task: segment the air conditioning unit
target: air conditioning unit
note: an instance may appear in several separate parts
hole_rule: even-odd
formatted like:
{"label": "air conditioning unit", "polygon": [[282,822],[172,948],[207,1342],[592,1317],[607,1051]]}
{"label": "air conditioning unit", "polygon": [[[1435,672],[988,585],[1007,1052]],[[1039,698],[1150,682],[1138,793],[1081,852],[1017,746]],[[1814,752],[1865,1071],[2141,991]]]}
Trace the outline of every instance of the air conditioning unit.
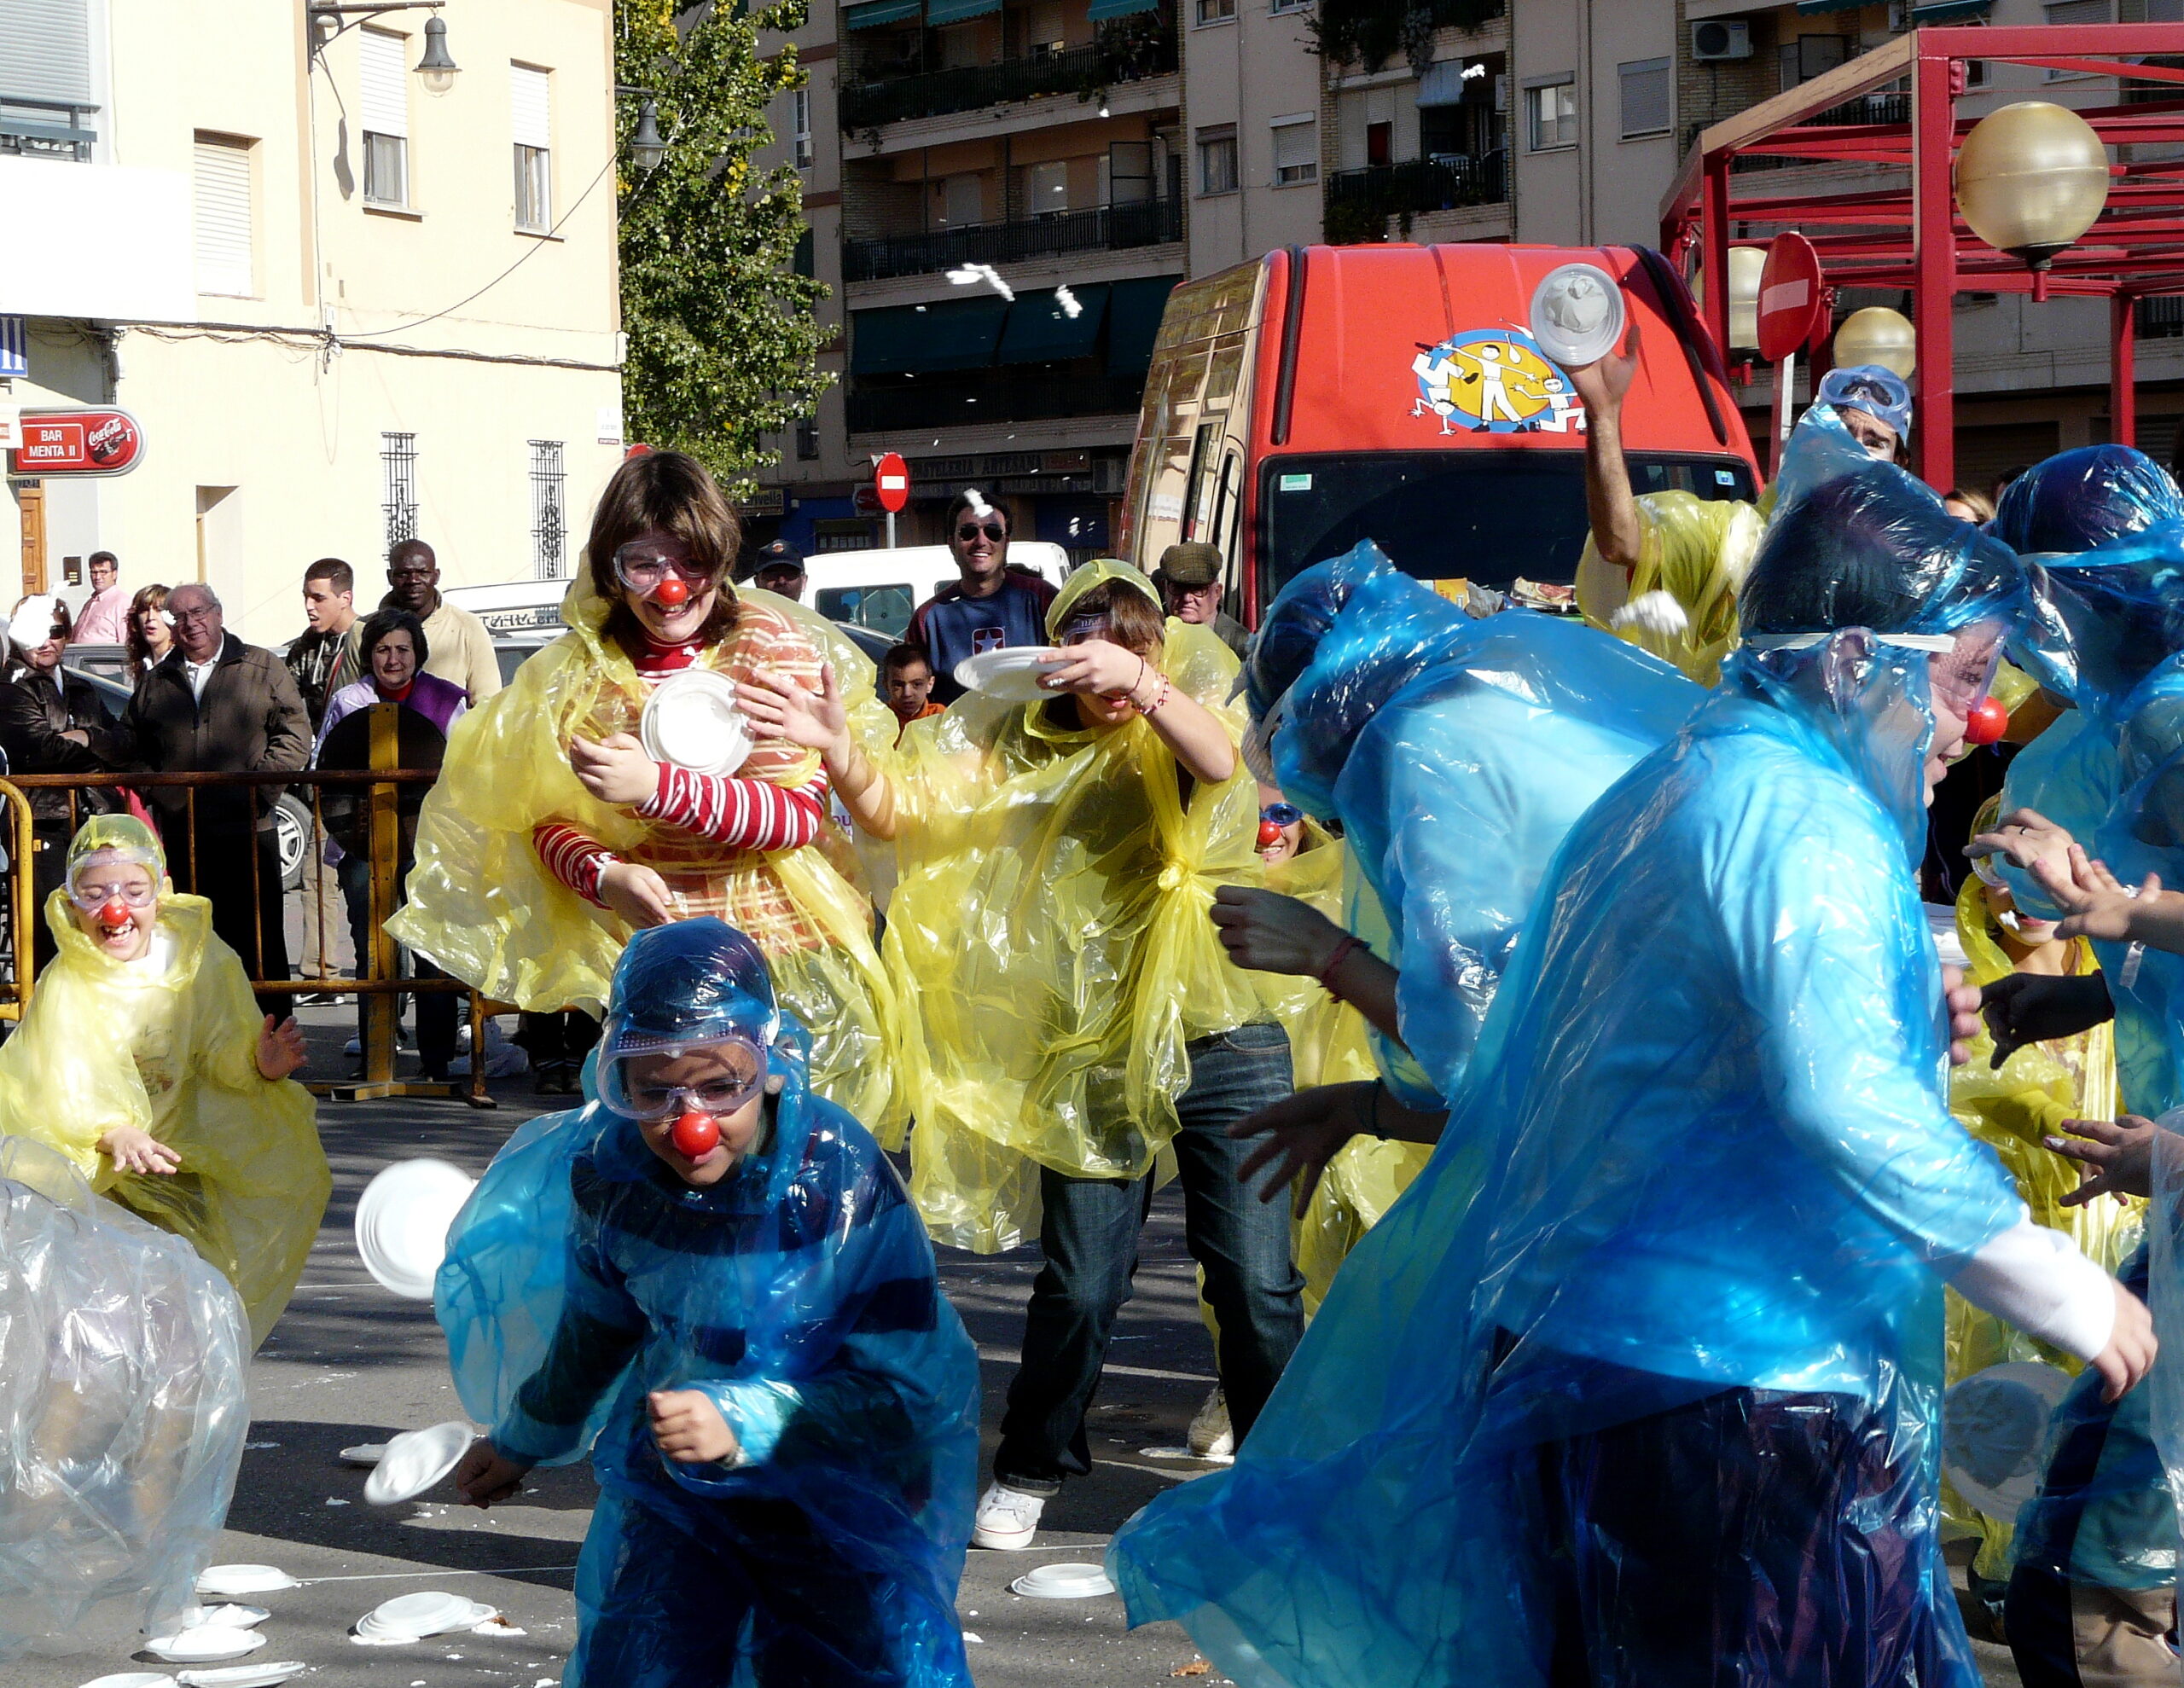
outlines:
{"label": "air conditioning unit", "polygon": [[1691,23],[1691,56],[1694,61],[1716,61],[1748,59],[1753,55],[1749,22],[1744,20],[1710,20]]}

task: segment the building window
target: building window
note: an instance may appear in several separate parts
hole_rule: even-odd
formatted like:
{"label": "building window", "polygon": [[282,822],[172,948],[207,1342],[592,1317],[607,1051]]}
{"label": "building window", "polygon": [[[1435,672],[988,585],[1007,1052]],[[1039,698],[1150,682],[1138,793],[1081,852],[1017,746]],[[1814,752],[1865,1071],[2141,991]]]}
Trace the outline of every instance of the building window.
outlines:
{"label": "building window", "polygon": [[1302,10],[1310,3],[1310,0],[1270,0],[1269,10],[1273,13]]}
{"label": "building window", "polygon": [[1578,117],[1573,78],[1566,77],[1556,81],[1525,89],[1529,149],[1534,152],[1576,146],[1578,141]]}
{"label": "building window", "polygon": [[1238,189],[1238,165],[1235,128],[1233,124],[1199,129],[1197,136],[1201,194],[1215,194],[1233,192]]}
{"label": "building window", "polygon": [[1780,88],[1786,91],[1842,66],[1849,58],[1849,40],[1840,34],[1807,34],[1780,44]]}
{"label": "building window", "polygon": [[1196,20],[1200,25],[1233,20],[1236,14],[1236,0],[1196,0]]}
{"label": "building window", "polygon": [[[2113,21],[2114,9],[2110,0],[2051,0],[2042,7],[2044,23],[2050,26],[2077,26],[2107,24]],[[2049,68],[2045,72],[2044,79],[2049,81],[2081,77],[2087,73]]]}
{"label": "building window", "polygon": [[512,128],[514,148],[515,227],[528,232],[546,233],[553,227],[551,159],[551,119],[549,77],[546,71],[520,65],[511,65]]}
{"label": "building window", "polygon": [[1670,126],[1671,61],[1666,57],[1618,64],[1622,139],[1631,139],[1669,132]]}
{"label": "building window", "polygon": [[820,444],[817,427],[815,420],[804,419],[797,423],[795,430],[795,452],[799,461],[816,461],[820,456]]}
{"label": "building window", "polygon": [[561,441],[530,440],[533,551],[535,576],[542,579],[559,578],[564,572],[566,529],[563,444]]}
{"label": "building window", "polygon": [[1393,124],[1391,119],[1367,123],[1365,134],[1366,142],[1366,160],[1368,167],[1378,168],[1386,167],[1393,162]]}
{"label": "building window", "polygon": [[1316,182],[1319,173],[1316,119],[1309,114],[1275,120],[1272,128],[1274,179],[1277,187]]}
{"label": "building window", "polygon": [[414,432],[383,432],[381,436],[385,550],[389,555],[397,544],[417,536],[418,527],[415,484],[415,437]]}
{"label": "building window", "polygon": [[194,158],[195,265],[196,290],[201,293],[248,297],[254,293],[251,141],[198,132],[195,137]]}
{"label": "building window", "polygon": [[810,90],[807,88],[794,90],[791,96],[791,126],[793,164],[799,169],[809,169],[814,162],[814,154],[810,116]]}
{"label": "building window", "polygon": [[359,30],[362,73],[362,121],[363,154],[363,195],[366,204],[407,208],[410,201],[407,162],[407,72],[404,37],[368,26]]}
{"label": "building window", "polygon": [[1025,213],[1032,217],[1066,212],[1070,208],[1067,161],[1052,160],[1024,166],[1022,183]]}

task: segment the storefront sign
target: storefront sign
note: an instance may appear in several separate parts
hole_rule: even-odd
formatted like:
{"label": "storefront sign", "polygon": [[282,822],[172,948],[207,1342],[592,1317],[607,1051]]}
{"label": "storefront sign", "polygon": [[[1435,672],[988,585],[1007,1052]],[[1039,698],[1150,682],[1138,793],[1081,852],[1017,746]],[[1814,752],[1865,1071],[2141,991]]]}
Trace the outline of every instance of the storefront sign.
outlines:
{"label": "storefront sign", "polygon": [[130,473],[142,460],[145,441],[140,425],[127,413],[116,409],[78,411],[28,413],[22,415],[11,458],[11,472],[22,476],[113,476]]}

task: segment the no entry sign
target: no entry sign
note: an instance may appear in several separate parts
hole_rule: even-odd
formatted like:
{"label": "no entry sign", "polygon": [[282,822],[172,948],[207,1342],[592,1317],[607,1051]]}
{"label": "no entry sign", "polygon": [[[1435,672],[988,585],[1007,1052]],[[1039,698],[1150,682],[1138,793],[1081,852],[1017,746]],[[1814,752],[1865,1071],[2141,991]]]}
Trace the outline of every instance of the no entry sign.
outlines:
{"label": "no entry sign", "polygon": [[881,508],[892,515],[906,508],[909,496],[909,477],[904,460],[897,453],[889,452],[879,458],[874,466],[874,493]]}
{"label": "no entry sign", "polygon": [[1821,268],[1815,250],[1803,235],[1786,231],[1771,241],[1761,276],[1757,307],[1757,341],[1762,358],[1776,364],[1807,344],[1817,324],[1823,303]]}

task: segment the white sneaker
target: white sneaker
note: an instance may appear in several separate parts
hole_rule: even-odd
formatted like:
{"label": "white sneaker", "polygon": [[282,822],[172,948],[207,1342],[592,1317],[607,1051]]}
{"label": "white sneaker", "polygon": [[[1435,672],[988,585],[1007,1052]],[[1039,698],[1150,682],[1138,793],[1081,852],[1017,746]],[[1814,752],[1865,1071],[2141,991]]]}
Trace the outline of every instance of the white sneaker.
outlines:
{"label": "white sneaker", "polygon": [[986,1549],[1020,1549],[1031,1546],[1047,1498],[1013,1488],[996,1480],[983,1494],[976,1511],[971,1546]]}
{"label": "white sneaker", "polygon": [[1194,1455],[1214,1464],[1233,1464],[1234,1439],[1223,1388],[1217,1384],[1194,1416],[1188,1429],[1188,1441]]}

